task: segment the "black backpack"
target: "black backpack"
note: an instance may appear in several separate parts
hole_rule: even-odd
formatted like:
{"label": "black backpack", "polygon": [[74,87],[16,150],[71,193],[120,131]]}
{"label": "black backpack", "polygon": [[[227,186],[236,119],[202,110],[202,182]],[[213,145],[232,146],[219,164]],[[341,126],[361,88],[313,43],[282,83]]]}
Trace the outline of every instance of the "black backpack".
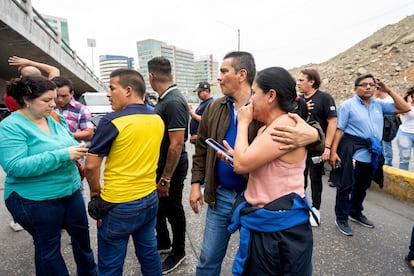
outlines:
{"label": "black backpack", "polygon": [[398,131],[399,126],[401,123],[400,118],[394,115],[385,115],[384,118],[384,122],[383,135],[382,140],[387,142],[391,142],[395,137]]}

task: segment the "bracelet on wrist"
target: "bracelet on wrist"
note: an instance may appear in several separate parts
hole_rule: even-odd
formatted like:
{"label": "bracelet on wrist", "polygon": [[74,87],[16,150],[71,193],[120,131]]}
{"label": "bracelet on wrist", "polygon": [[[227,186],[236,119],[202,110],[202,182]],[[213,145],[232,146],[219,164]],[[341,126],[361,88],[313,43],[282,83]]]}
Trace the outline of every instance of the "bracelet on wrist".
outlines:
{"label": "bracelet on wrist", "polygon": [[326,149],[331,149],[331,147],[329,146],[325,146]]}

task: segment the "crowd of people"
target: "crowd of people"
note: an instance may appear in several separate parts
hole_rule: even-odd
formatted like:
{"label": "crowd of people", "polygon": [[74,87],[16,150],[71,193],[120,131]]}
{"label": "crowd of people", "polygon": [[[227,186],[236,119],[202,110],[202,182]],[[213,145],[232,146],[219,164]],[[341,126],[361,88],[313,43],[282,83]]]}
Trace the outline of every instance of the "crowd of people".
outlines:
{"label": "crowd of people", "polygon": [[[402,97],[382,80],[370,74],[357,76],[354,85],[355,95],[337,108],[333,97],[327,92],[320,90],[321,78],[317,70],[303,69],[296,81],[285,68],[270,67],[257,72],[253,54],[236,50],[224,55],[217,80],[224,95],[216,100],[211,97],[210,84],[205,81],[199,83],[195,90],[202,103],[193,111],[174,82],[170,60],[162,56],[153,58],[147,63],[150,85],[159,97],[154,108],[146,102],[146,85],[142,75],[133,69],[117,69],[110,74],[108,97],[114,111],[102,117],[96,128],[90,121],[92,116],[87,107],[76,101],[71,81],[61,76],[56,67],[15,56],[9,58],[9,64],[19,68],[20,76],[8,81],[3,100],[12,113],[0,123],[0,164],[6,173],[4,195],[6,206],[13,218],[11,225],[15,230],[25,230],[33,237],[36,275],[69,275],[60,247],[62,229],[66,230],[70,237],[78,275],[122,275],[129,237],[133,240],[136,255],[143,275],[163,275],[175,270],[185,259],[186,218],[182,202],[184,183],[189,167],[191,172],[190,206],[196,214],[206,202],[207,208],[204,230],[195,275],[219,275],[232,232],[240,231],[239,247],[233,263],[232,275],[312,275],[313,227],[320,226],[321,220],[322,176],[325,172],[325,161],[331,165],[331,180],[336,188],[335,223],[341,233],[347,236],[353,235],[348,219],[371,229],[375,225],[363,212],[363,202],[372,180],[383,186],[382,164],[392,165],[391,141],[396,137],[399,153],[399,167],[408,171],[414,140],[414,86]],[[96,221],[98,246],[96,263],[90,243],[87,213]],[[414,270],[414,235],[405,261]],[[185,144],[188,139],[196,148],[190,167]],[[224,146],[218,150],[204,142],[209,137]],[[310,179],[311,198],[306,195],[308,175]]]}

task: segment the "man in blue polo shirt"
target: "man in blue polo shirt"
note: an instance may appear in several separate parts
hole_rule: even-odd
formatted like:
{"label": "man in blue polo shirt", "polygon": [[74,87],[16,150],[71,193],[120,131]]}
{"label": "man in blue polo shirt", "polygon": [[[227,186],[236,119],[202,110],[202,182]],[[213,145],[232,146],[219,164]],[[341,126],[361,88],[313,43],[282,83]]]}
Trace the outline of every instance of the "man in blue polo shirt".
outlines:
{"label": "man in blue polo shirt", "polygon": [[[338,123],[331,149],[330,162],[333,169],[331,177],[337,188],[335,209],[336,219],[335,223],[341,233],[347,236],[353,236],[352,230],[348,223],[348,218],[364,227],[373,228],[375,224],[362,213],[366,190],[370,187],[372,180],[376,181],[381,187],[383,180],[382,166],[384,162],[382,151],[381,142],[383,129],[384,115],[389,114],[409,112],[410,108],[409,104],[400,96],[380,80],[375,78],[372,74],[367,74],[357,77],[354,86],[355,93],[354,97],[342,103],[338,111]],[[372,98],[378,86],[383,91],[389,94],[394,102],[389,104]]]}

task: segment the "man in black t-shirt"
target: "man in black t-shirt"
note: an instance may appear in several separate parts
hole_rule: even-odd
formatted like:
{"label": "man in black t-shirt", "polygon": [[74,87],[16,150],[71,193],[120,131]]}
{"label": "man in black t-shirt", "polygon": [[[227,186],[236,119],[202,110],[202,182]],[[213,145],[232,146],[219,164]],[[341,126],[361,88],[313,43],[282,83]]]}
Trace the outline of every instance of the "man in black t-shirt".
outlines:
{"label": "man in black t-shirt", "polygon": [[[319,211],[321,203],[322,185],[322,176],[324,172],[324,162],[330,158],[330,151],[337,124],[337,117],[336,106],[333,97],[329,94],[320,90],[319,87],[321,82],[319,72],[313,69],[306,69],[302,70],[297,82],[298,88],[308,105],[309,113],[309,120],[315,120],[320,124],[325,134],[325,149],[323,154],[319,158],[317,157],[312,160],[312,156],[308,155],[306,166],[304,173],[305,177],[305,190],[307,187],[307,177],[309,172],[311,183],[313,212],[315,213],[320,222],[320,216]],[[310,216],[312,226],[318,226],[318,223],[314,220],[313,216]]]}
{"label": "man in black t-shirt", "polygon": [[[148,61],[149,80],[152,88],[159,96],[157,104],[154,111],[160,115],[165,125],[165,130],[163,139],[161,144],[160,155],[157,171],[157,187],[159,199],[159,206],[156,225],[158,249],[160,254],[165,253],[169,253],[162,264],[163,275],[176,269],[181,264],[185,257],[185,240],[186,222],[185,215],[182,203],[182,194],[185,180],[188,168],[188,159],[185,147],[185,141],[187,140],[189,119],[188,112],[188,105],[184,97],[173,81],[172,70],[170,62],[166,57],[155,57]],[[171,241],[167,224],[167,219],[171,226],[173,240]]]}

